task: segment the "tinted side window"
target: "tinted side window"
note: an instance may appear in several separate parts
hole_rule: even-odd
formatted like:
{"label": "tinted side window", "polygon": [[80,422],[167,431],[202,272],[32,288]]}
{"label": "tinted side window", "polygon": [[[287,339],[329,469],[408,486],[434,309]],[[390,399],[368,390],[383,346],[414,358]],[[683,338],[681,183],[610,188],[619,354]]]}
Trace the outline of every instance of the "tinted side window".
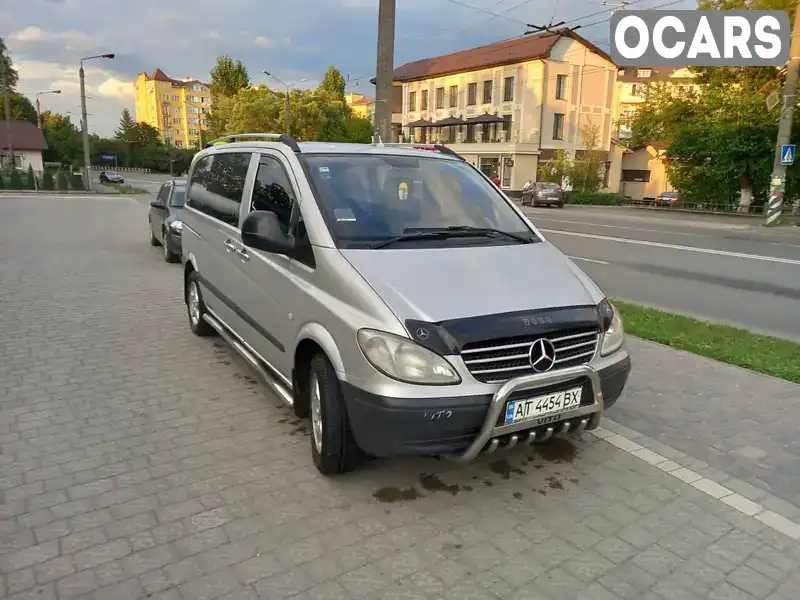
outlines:
{"label": "tinted side window", "polygon": [[233,226],[238,226],[239,216],[239,208],[243,193],[245,181],[251,157],[251,153],[221,153],[202,158],[192,174],[187,205],[210,216]]}
{"label": "tinted side window", "polygon": [[278,216],[284,232],[288,234],[292,212],[295,202],[295,196],[287,174],[280,162],[270,157],[263,157],[260,162],[254,187],[250,210],[261,210],[275,212]]}
{"label": "tinted side window", "polygon": [[169,193],[170,184],[164,184],[160,189],[156,199],[156,202],[161,205],[165,205],[167,197],[168,197]]}

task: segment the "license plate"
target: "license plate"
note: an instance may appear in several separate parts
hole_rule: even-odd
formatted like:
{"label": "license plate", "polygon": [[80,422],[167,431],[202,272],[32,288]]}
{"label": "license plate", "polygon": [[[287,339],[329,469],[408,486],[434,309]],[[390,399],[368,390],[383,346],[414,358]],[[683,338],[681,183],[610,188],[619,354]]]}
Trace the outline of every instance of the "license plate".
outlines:
{"label": "license plate", "polygon": [[[580,406],[582,387],[578,387],[528,399],[508,401],[506,409],[504,424],[507,425],[547,417]],[[552,419],[547,419],[543,422],[552,422]]]}

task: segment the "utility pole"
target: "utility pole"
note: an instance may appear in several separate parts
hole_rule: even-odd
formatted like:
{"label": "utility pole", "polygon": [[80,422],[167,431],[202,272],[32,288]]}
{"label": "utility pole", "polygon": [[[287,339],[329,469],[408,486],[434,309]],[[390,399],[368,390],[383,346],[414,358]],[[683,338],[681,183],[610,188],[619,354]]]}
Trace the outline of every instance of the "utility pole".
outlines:
{"label": "utility pole", "polygon": [[782,164],[782,146],[790,143],[794,110],[796,99],[798,72],[800,65],[800,3],[798,3],[795,14],[789,61],[787,68],[783,102],[779,124],[772,175],[770,195],[765,212],[765,226],[772,226],[780,224],[783,210],[787,166]]}
{"label": "utility pole", "polygon": [[91,191],[92,186],[90,172],[90,147],[88,131],[87,111],[85,89],[85,83],[83,61],[81,61],[81,65],[79,71],[80,86],[81,106],[82,130],[84,161],[83,175],[85,191]]}
{"label": "utility pole", "polygon": [[288,86],[285,91],[285,132],[288,137],[290,134],[291,117],[290,112],[291,109],[290,104],[290,90]]}
{"label": "utility pole", "polygon": [[[297,84],[295,83],[291,83],[287,84],[267,70],[262,70],[262,72],[276,81],[285,88],[285,131],[286,135],[290,135],[291,115],[290,94],[291,88]],[[307,81],[307,78],[302,78],[299,83],[303,83]],[[277,95],[274,91],[273,95]]]}
{"label": "utility pole", "polygon": [[379,4],[376,82],[375,127],[381,141],[386,142],[391,141],[391,119],[392,115],[394,54],[395,26],[396,0],[380,0]]}
{"label": "utility pole", "polygon": [[11,168],[14,169],[15,165],[13,141],[13,135],[11,125],[10,100],[9,94],[10,90],[7,82],[6,61],[4,60],[5,56],[0,56],[0,68],[2,68],[2,83],[4,98],[4,113],[6,125],[9,153],[11,160]]}

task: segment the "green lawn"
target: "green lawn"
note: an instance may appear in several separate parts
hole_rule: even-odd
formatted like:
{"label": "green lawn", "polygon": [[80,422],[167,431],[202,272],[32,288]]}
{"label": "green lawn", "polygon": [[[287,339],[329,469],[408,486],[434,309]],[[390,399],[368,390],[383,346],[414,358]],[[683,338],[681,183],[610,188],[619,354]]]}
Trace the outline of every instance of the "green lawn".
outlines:
{"label": "green lawn", "polygon": [[800,383],[800,344],[790,341],[753,333],[741,328],[710,323],[687,317],[620,301],[614,301],[622,316],[626,333],[656,342],[793,382]]}
{"label": "green lawn", "polygon": [[144,194],[149,192],[147,190],[135,187],[128,184],[116,185],[102,184],[106,189],[110,190],[115,191],[121,194]]}

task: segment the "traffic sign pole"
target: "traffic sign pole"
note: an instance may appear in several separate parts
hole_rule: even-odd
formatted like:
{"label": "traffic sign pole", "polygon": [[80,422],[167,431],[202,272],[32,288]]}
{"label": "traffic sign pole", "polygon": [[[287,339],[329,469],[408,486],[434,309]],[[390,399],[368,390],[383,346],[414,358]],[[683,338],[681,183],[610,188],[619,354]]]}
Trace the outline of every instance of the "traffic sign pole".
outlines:
{"label": "traffic sign pole", "polygon": [[[774,226],[780,224],[782,216],[786,183],[787,166],[794,162],[795,148],[790,143],[794,108],[796,101],[796,95],[798,75],[798,67],[800,67],[800,3],[797,3],[789,60],[787,67],[785,85],[775,152],[775,156],[771,181],[770,195],[765,210],[765,226]],[[791,162],[785,162],[784,157],[788,151],[791,155]]]}

